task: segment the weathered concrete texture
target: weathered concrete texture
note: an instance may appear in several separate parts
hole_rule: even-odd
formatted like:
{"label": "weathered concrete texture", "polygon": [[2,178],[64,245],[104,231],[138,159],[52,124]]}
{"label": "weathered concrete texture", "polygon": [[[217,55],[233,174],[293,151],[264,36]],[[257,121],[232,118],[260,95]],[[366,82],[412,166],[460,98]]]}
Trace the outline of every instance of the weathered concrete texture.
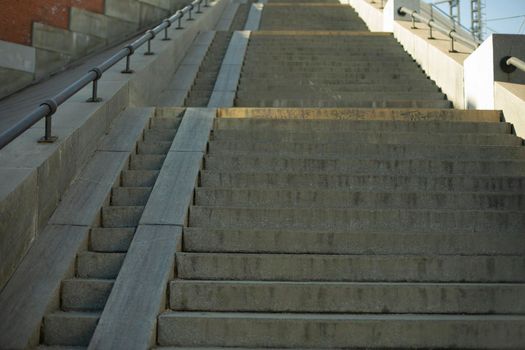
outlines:
{"label": "weathered concrete texture", "polygon": [[41,234],[29,251],[26,257],[0,295],[0,309],[2,316],[0,324],[0,347],[7,349],[24,349],[38,344],[40,327],[43,316],[47,309],[58,304],[60,283],[64,278],[73,276],[74,259],[78,250],[87,245],[89,227],[61,225],[49,225]]}
{"label": "weathered concrete texture", "polygon": [[0,80],[3,82],[0,86],[0,98],[7,96],[12,93],[28,85],[34,78],[34,74],[22,71],[5,68],[0,68]]}
{"label": "weathered concrete texture", "polygon": [[122,267],[101,317],[89,346],[90,349],[111,348],[134,349],[145,349],[153,345],[155,341],[156,318],[165,303],[167,283],[174,270],[174,252],[181,249],[181,228],[177,226],[161,225],[140,225],[131,244]]}

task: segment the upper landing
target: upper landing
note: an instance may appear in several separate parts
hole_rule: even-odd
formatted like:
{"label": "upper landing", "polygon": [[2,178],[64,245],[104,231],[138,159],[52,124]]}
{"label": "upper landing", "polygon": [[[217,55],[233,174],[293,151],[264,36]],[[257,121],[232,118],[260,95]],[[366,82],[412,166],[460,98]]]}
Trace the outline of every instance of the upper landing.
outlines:
{"label": "upper landing", "polygon": [[364,31],[368,30],[366,25],[351,6],[341,4],[337,1],[333,1],[275,0],[264,5],[259,30],[333,30]]}

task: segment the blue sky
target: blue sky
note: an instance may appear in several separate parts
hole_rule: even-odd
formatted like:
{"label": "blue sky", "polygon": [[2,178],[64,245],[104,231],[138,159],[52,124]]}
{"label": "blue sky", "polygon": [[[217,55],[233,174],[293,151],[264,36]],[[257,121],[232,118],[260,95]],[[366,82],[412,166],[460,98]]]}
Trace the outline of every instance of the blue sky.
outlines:
{"label": "blue sky", "polygon": [[[494,31],[500,33],[510,33],[517,34],[521,27],[521,30],[520,34],[525,34],[525,17],[516,18],[507,20],[495,21],[490,21],[490,19],[494,19],[504,17],[525,15],[525,0],[485,0],[485,18],[489,20],[486,24],[488,28],[485,29],[486,33],[490,34]],[[470,0],[460,0],[461,8],[461,21],[464,26],[470,28]],[[447,4],[438,6],[448,13],[449,9]],[[435,0],[425,0],[428,2],[435,2]]]}

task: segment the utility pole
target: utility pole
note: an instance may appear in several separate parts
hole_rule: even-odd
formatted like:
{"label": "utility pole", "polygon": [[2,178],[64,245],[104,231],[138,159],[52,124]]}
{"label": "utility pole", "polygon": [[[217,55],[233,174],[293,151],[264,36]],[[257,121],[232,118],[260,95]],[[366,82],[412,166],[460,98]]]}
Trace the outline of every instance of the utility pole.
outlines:
{"label": "utility pole", "polygon": [[471,0],[471,31],[475,38],[479,40],[483,40],[484,28],[484,13],[485,5],[484,0]]}

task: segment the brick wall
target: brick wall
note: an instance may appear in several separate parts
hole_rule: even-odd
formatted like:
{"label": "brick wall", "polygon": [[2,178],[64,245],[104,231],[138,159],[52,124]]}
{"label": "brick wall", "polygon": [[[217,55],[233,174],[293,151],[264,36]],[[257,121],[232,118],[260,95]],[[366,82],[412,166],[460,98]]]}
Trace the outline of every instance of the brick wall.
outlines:
{"label": "brick wall", "polygon": [[0,40],[26,45],[31,45],[32,22],[39,22],[63,29],[68,29],[69,23],[70,7],[76,7],[99,13],[104,13],[104,0],[0,0]]}

